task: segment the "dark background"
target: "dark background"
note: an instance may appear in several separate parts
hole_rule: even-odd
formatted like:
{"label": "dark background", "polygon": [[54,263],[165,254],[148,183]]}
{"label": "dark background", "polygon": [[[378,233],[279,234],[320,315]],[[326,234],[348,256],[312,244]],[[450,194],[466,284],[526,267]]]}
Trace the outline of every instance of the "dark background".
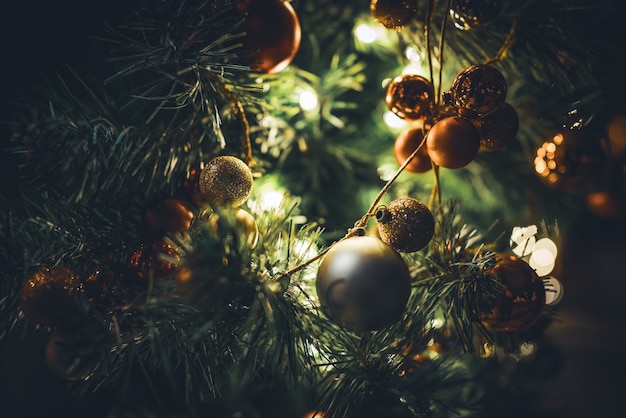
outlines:
{"label": "dark background", "polygon": [[[624,217],[605,219],[586,213],[567,224],[560,259],[560,279],[565,287],[565,297],[559,306],[561,310],[557,320],[548,331],[547,339],[555,348],[554,368],[558,371],[545,383],[545,409],[560,411],[563,416],[571,418],[614,418],[626,416],[623,394],[626,387],[626,275],[624,266],[626,262],[626,230]],[[101,33],[104,21],[114,22],[116,10],[126,2],[118,0],[108,2],[68,0],[58,1],[30,0],[5,2],[0,13],[0,122],[11,121],[14,116],[14,101],[36,88],[40,74],[69,65],[79,70],[92,64],[91,41],[86,35]],[[0,418],[7,399],[17,404],[43,398],[55,399],[60,393],[61,384],[45,372],[40,344],[21,344],[18,339],[0,344]],[[10,131],[5,124],[1,123],[2,155],[0,176],[3,194],[11,199],[16,174],[4,147]],[[622,36],[623,27],[614,23],[615,36]]]}

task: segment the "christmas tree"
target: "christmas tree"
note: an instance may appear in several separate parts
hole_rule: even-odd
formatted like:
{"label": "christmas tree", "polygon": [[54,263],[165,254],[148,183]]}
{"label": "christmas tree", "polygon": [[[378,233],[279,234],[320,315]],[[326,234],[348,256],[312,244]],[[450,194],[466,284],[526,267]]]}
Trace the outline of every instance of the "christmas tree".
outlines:
{"label": "christmas tree", "polygon": [[[553,328],[575,327],[558,309],[584,273],[616,293],[624,214],[623,168],[626,148],[626,106],[620,75],[622,1],[386,0],[332,2],[328,0],[137,0],[94,5],[68,1],[52,5],[42,2],[7,6],[3,41],[10,61],[4,78],[2,222],[0,228],[0,339],[3,349],[0,416],[195,417],[303,417],[586,416],[587,410],[550,405],[546,383],[563,372],[561,354],[550,339]],[[590,396],[586,401],[608,417],[617,403]],[[583,288],[585,302],[602,316],[593,292]],[[624,314],[614,305],[606,317]]]}

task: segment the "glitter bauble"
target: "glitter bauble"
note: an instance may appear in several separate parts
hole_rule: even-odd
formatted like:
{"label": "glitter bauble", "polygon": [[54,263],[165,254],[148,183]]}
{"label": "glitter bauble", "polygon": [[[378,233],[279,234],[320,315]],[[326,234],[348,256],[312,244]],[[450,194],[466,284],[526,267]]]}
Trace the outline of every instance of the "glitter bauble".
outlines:
{"label": "glitter bauble", "polygon": [[370,10],[372,18],[377,22],[389,29],[396,30],[400,30],[412,21],[417,14],[417,0],[371,0],[370,5]]}
{"label": "glitter bauble", "polygon": [[399,320],[402,316],[411,291],[411,280],[408,267],[401,255],[390,246],[377,238],[366,236],[354,236],[335,243],[323,257],[317,272],[316,289],[322,310],[333,320],[348,330],[359,332],[381,329]]}
{"label": "glitter bauble", "polygon": [[219,236],[233,232],[237,234],[237,242],[243,243],[249,248],[254,248],[257,244],[259,233],[257,224],[253,216],[242,208],[231,208],[212,213],[208,219],[208,224],[215,235]]}
{"label": "glitter bauble", "polygon": [[388,109],[399,117],[406,120],[417,120],[430,113],[434,102],[434,93],[432,84],[425,78],[421,76],[413,74],[404,74],[394,78],[387,87],[385,101]]}
{"label": "glitter bauble", "polygon": [[393,247],[396,251],[403,252],[414,252],[422,249],[429,243],[433,236],[435,223],[433,215],[429,208],[418,200],[413,198],[408,197],[395,200],[386,205],[382,205],[376,208],[375,214],[379,233],[381,240]]}
{"label": "glitter bauble", "polygon": [[193,212],[189,208],[185,202],[176,198],[165,198],[151,206],[146,211],[145,218],[146,224],[151,233],[157,237],[161,237],[166,234],[171,233],[188,231],[194,216]]}
{"label": "glitter bauble", "polygon": [[141,244],[131,255],[128,263],[129,271],[134,274],[140,279],[147,280],[153,279],[156,283],[174,277],[177,269],[177,264],[181,257],[171,245],[160,241],[156,241],[151,243]]}
{"label": "glitter bauble", "polygon": [[435,123],[427,135],[427,141],[426,143],[428,154],[433,162],[441,167],[452,169],[457,169],[465,166],[474,160],[479,151],[480,145],[480,137],[478,131],[474,125],[467,119],[459,117],[448,117]]}
{"label": "glitter bauble", "polygon": [[505,102],[498,110],[490,115],[480,118],[472,119],[471,121],[477,129],[480,136],[480,151],[484,151],[488,152],[500,150],[505,148],[514,140],[519,128],[519,119],[516,111],[511,105]]}
{"label": "glitter bauble", "polygon": [[219,156],[214,158],[202,169],[199,179],[199,188],[204,198],[210,205],[224,207],[237,207],[246,201],[251,193],[253,181],[252,173],[249,167],[239,158],[232,156]]}
{"label": "glitter bauble", "polygon": [[487,26],[497,19],[500,15],[503,7],[503,0],[453,0],[450,14],[454,21],[456,27],[463,30],[467,30],[473,27],[483,27]]}
{"label": "glitter bauble", "polygon": [[534,163],[535,171],[544,184],[550,187],[566,191],[573,191],[598,176],[605,166],[606,157],[600,140],[580,129],[566,129],[553,136],[551,140],[545,142],[537,149]]}
{"label": "glitter bauble", "polygon": [[460,115],[468,118],[485,117],[498,110],[505,101],[507,93],[507,84],[505,79],[501,72],[493,66],[480,64],[481,65],[473,65],[462,70],[454,79],[450,90],[444,94],[444,101],[449,104],[455,107]]}
{"label": "glitter bauble", "polygon": [[97,363],[97,359],[94,348],[86,345],[82,341],[80,336],[56,330],[48,337],[45,348],[45,361],[50,370],[57,376],[62,379],[71,381],[84,380],[92,373]]}
{"label": "glitter bauble", "polygon": [[64,266],[59,265],[40,268],[24,282],[19,294],[19,306],[26,318],[36,324],[45,325],[58,325],[65,322],[77,312],[78,306],[75,298],[81,294],[83,290],[80,279],[74,271]]}
{"label": "glitter bauble", "polygon": [[289,1],[281,0],[241,0],[235,3],[236,9],[245,14],[245,19],[241,29],[245,32],[245,36],[241,39],[243,46],[242,63],[250,66],[252,70],[264,73],[276,73],[282,71],[291,63],[299,48],[301,41],[301,27],[297,14]]}
{"label": "glitter bauble", "polygon": [[496,265],[489,271],[502,284],[502,291],[498,302],[492,307],[491,311],[482,313],[481,318],[486,327],[490,330],[498,332],[518,332],[526,330],[532,326],[541,318],[545,304],[545,291],[542,279],[537,274],[525,261],[513,255],[502,253],[496,253],[495,258]]}
{"label": "glitter bauble", "polygon": [[424,137],[424,130],[420,128],[413,128],[404,131],[398,135],[394,143],[394,156],[398,164],[402,165],[411,154],[421,145],[421,147],[405,168],[406,171],[417,174],[429,171],[432,167],[431,160],[428,154],[426,144],[422,144]]}

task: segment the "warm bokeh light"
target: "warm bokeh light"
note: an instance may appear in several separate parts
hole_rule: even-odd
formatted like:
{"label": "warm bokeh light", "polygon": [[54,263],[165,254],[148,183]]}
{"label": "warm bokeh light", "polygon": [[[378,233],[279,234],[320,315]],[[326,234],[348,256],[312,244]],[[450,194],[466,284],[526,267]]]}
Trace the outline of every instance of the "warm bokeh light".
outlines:
{"label": "warm bokeh light", "polygon": [[536,224],[531,226],[523,227],[514,227],[511,234],[510,244],[515,255],[519,257],[523,257],[531,254],[536,241],[535,235],[537,234],[538,230]]}
{"label": "warm bokeh light", "polygon": [[529,264],[536,272],[541,277],[546,276],[551,273],[555,266],[558,252],[556,244],[548,238],[542,238],[536,242],[532,249],[532,253],[529,260]]}
{"label": "warm bokeh light", "polygon": [[306,111],[310,111],[316,109],[319,103],[318,96],[313,92],[308,90],[304,90],[300,95],[299,100],[299,104],[302,109]]}
{"label": "warm bokeh light", "polygon": [[408,122],[397,116],[397,115],[390,111],[386,111],[383,116],[384,121],[387,126],[393,129],[401,129],[407,126],[408,126]]}
{"label": "warm bokeh light", "polygon": [[379,32],[376,27],[373,26],[366,23],[360,23],[355,27],[354,32],[355,37],[360,41],[366,44],[374,43],[379,37]]}

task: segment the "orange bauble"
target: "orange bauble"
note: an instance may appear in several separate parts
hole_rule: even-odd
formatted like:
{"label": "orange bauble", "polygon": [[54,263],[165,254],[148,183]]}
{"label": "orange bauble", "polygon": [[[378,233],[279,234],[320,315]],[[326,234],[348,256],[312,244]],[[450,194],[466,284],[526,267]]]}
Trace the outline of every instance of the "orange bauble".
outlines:
{"label": "orange bauble", "polygon": [[242,63],[249,66],[256,71],[266,73],[276,73],[282,71],[291,63],[299,48],[301,40],[301,28],[299,20],[292,6],[288,1],[280,0],[242,0],[236,3],[237,10],[246,14],[242,29],[247,34],[241,39],[243,46]]}
{"label": "orange bauble", "polygon": [[457,169],[465,166],[474,160],[479,151],[480,145],[480,136],[476,128],[471,121],[461,117],[448,117],[435,123],[428,134],[426,143],[428,154],[433,162],[441,167],[452,169]]}
{"label": "orange bauble", "polygon": [[[403,165],[406,160],[422,143],[424,136],[424,130],[420,128],[411,128],[399,134],[394,143],[394,156],[399,165]],[[406,171],[413,173],[423,173],[429,171],[432,167],[431,160],[427,151],[426,144],[424,143],[416,154],[411,160],[405,168]]]}
{"label": "orange bauble", "polygon": [[167,198],[158,202],[149,208],[146,212],[145,218],[148,229],[158,237],[162,237],[165,233],[184,232],[188,231],[194,216],[193,212],[189,208],[185,202],[176,198]]}
{"label": "orange bauble", "polygon": [[413,74],[404,74],[394,78],[388,86],[385,97],[385,101],[388,109],[399,117],[406,120],[417,120],[431,113],[431,108],[434,104],[434,90],[431,82],[425,78],[421,76]]}
{"label": "orange bauble", "polygon": [[496,263],[491,272],[502,285],[502,291],[499,301],[492,307],[491,311],[483,314],[482,319],[486,327],[490,330],[498,332],[518,332],[526,330],[532,326],[541,318],[545,304],[545,291],[542,280],[530,265],[523,260],[513,255],[502,253],[496,253],[495,259]]}

